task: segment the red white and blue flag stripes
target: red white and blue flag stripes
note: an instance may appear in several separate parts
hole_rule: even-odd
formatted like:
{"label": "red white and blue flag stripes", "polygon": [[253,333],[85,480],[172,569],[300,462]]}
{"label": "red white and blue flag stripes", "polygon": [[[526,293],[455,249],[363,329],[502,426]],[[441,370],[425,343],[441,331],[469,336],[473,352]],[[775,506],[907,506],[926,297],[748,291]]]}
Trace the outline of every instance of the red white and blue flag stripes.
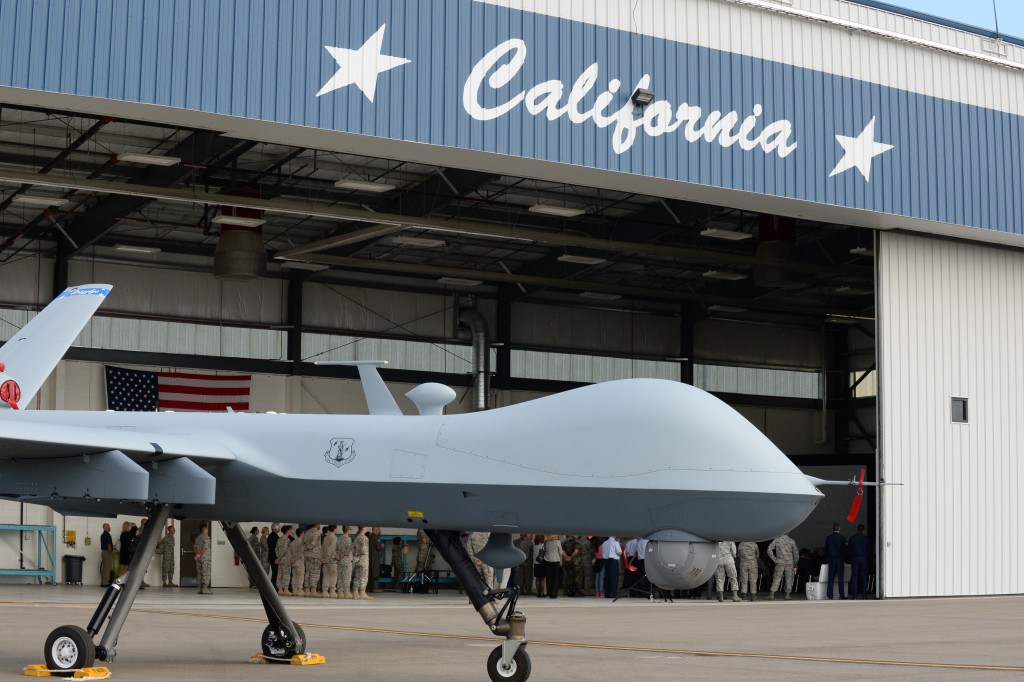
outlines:
{"label": "red white and blue flag stripes", "polygon": [[224,411],[230,409],[241,411],[248,410],[251,381],[251,374],[212,374],[171,370],[159,372],[129,369],[115,366],[105,366],[108,409],[116,411]]}

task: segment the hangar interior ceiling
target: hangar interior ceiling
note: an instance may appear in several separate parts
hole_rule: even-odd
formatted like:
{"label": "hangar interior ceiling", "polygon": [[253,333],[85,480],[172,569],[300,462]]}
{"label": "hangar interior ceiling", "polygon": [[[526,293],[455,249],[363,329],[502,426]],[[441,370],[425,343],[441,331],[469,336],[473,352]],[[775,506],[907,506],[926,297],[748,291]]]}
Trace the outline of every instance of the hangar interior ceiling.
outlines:
{"label": "hangar interior ceiling", "polygon": [[[235,216],[259,223],[270,277],[290,276],[442,293],[456,291],[488,298],[671,312],[697,319],[709,317],[818,326],[824,321],[870,320],[873,316],[874,278],[871,231],[844,225],[776,218],[724,207],[494,174],[234,139],[212,132],[6,106],[0,112],[0,265],[42,248],[57,261],[54,290],[63,288],[67,260],[84,258],[211,271],[215,249]],[[129,153],[181,159],[168,167],[123,159]]]}

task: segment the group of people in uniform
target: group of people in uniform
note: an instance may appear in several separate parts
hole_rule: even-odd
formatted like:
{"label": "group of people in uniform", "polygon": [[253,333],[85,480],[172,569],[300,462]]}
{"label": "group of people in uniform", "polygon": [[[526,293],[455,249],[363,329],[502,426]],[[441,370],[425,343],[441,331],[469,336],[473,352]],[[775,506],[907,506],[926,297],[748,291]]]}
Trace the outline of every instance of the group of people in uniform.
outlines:
{"label": "group of people in uniform", "polygon": [[[273,528],[253,526],[247,540],[280,595],[362,600],[372,600],[385,548],[379,528],[359,527],[353,537],[350,526],[323,525],[301,526],[274,524]],[[571,597],[617,597],[619,588],[644,597],[653,591],[643,569],[648,541],[637,538],[624,542],[611,538],[576,535],[543,535],[521,534],[514,544],[527,558],[513,570],[508,584],[517,584],[520,594],[557,598],[564,577],[564,595]],[[762,556],[757,542],[718,542],[718,565],[712,581],[720,603],[729,590],[733,601],[756,600]],[[764,555],[774,566],[768,597],[770,601],[781,588],[785,599],[790,600],[799,564],[809,556],[808,550],[800,550],[787,533],[770,541]],[[212,545],[207,525],[201,525],[194,542],[198,592],[209,595],[212,560]],[[870,546],[862,524],[851,541],[855,577],[851,582],[851,592],[864,595]],[[465,548],[487,587],[498,587],[494,569],[475,557],[488,543],[490,532],[462,533]],[[158,542],[156,553],[162,556],[161,570],[164,587],[175,587],[175,527],[170,524]],[[416,574],[432,569],[437,552],[426,531],[417,531]],[[105,583],[114,577],[115,548],[107,524],[103,524],[101,574]],[[398,585],[405,574],[405,545],[397,535],[390,550],[390,572]],[[848,548],[837,528],[828,541],[841,546],[833,563],[843,562],[840,553]],[[131,527],[122,531],[131,541]],[[839,572],[840,598],[844,580]]]}
{"label": "group of people in uniform", "polygon": [[[715,585],[719,602],[724,601],[725,588],[731,589],[733,601],[743,601],[749,595],[750,602],[757,600],[759,572],[759,548],[756,542],[719,542],[718,547],[718,565],[715,576]],[[775,564],[768,599],[772,600],[781,587],[786,600],[791,600],[799,553],[796,543],[786,533],[770,541],[766,552],[767,558]],[[737,574],[737,559],[739,563],[739,570]]]}
{"label": "group of people in uniform", "polygon": [[[362,600],[373,600],[367,592],[372,592],[380,575],[380,557],[385,545],[380,541],[381,529],[359,526],[354,536],[350,536],[351,527],[331,525],[296,526],[276,524],[272,532],[276,539],[272,544],[268,534],[258,535],[255,526],[251,531],[249,541],[267,572],[273,576],[279,595]],[[399,557],[404,548],[399,538]]]}

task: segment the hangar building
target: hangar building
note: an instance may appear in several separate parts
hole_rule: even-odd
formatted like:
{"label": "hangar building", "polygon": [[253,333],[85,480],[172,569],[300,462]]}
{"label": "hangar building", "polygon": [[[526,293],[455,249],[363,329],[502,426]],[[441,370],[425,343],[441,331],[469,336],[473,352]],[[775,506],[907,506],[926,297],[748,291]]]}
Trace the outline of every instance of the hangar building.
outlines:
{"label": "hangar building", "polygon": [[[809,474],[848,479],[860,469],[893,485],[869,491],[861,515],[877,544],[878,590],[885,597],[1022,593],[1024,363],[1014,341],[1024,336],[1024,74],[1024,42],[866,0],[649,0],[618,2],[511,0],[180,0],[90,3],[0,1],[0,338],[6,338],[70,283],[111,282],[114,292],[31,407],[35,409],[105,409],[104,365],[251,374],[251,409],[296,412],[364,411],[354,371],[315,365],[316,360],[390,359],[385,377],[398,395],[422,381],[442,381],[460,390],[456,411],[510,404],[589,382],[644,376],[694,383],[731,403]],[[850,504],[850,489],[831,489],[827,501],[795,535],[801,546],[817,546]],[[0,503],[0,521],[49,523],[98,535],[98,524],[9,501]],[[0,565],[17,564],[26,540],[0,535]]]}

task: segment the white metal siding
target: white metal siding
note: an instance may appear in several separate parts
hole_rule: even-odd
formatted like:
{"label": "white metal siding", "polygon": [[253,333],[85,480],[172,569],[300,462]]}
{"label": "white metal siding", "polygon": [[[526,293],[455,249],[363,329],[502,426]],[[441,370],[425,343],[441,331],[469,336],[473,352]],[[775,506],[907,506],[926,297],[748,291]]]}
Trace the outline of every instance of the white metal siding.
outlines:
{"label": "white metal siding", "polygon": [[[1024,468],[1020,464],[1024,433],[1024,365],[1020,345],[1024,332],[1024,253],[896,234],[880,234],[879,268],[880,394],[882,422],[882,474],[887,481],[903,484],[882,489],[883,593],[891,597],[1023,593],[1024,589],[1024,496]],[[951,423],[950,397],[969,398],[969,424]]]}

